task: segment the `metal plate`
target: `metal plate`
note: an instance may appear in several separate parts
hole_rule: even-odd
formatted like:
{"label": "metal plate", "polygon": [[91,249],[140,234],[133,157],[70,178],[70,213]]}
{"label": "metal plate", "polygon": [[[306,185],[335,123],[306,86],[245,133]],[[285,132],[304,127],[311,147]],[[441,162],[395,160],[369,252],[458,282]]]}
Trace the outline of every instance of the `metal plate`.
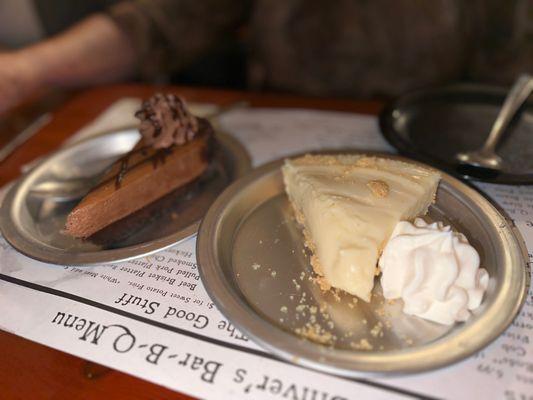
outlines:
{"label": "metal plate", "polygon": [[456,85],[439,89],[416,92],[403,96],[385,107],[380,116],[380,128],[386,139],[403,154],[437,167],[459,177],[496,183],[517,184],[533,183],[533,101],[526,102],[521,113],[511,125],[497,149],[497,153],[503,158],[505,166],[499,174],[486,170],[464,167],[457,163],[455,156],[458,152],[474,150],[480,147],[487,137],[508,92],[503,88],[474,85]]}
{"label": "metal plate", "polygon": [[[61,233],[68,214],[79,201],[79,197],[71,200],[39,195],[35,188],[51,184],[61,187],[78,184],[88,192],[106,168],[135,145],[141,135],[133,128],[97,136],[63,149],[49,157],[20,179],[7,194],[0,211],[0,228],[7,241],[23,254],[41,261],[64,265],[89,265],[121,261],[146,255],[170,246],[196,233],[201,219],[211,204],[230,183],[248,171],[250,167],[250,160],[245,150],[236,140],[218,131],[216,135],[218,145],[209,170],[198,182],[192,190],[179,197],[171,209],[147,222],[138,230],[117,242],[111,241],[100,243],[77,239]],[[169,218],[169,213],[173,213],[176,218]]]}
{"label": "metal plate", "polygon": [[[215,201],[204,218],[197,238],[197,255],[201,277],[207,291],[220,310],[240,329],[251,338],[278,356],[298,364],[331,373],[349,376],[359,376],[363,373],[385,374],[389,373],[423,371],[443,366],[467,357],[494,340],[511,322],[525,298],[529,276],[526,269],[528,259],[523,240],[515,227],[480,194],[451,176],[444,174],[439,187],[436,203],[430,207],[427,219],[444,221],[465,234],[480,254],[483,266],[490,274],[490,284],[482,304],[467,322],[448,327],[403,314],[400,301],[390,304],[383,299],[377,278],[371,303],[353,302],[354,296],[342,293],[338,300],[331,292],[323,293],[311,279],[312,272],[300,229],[294,219],[284,190],[280,168],[282,162],[278,161],[259,168],[233,184]],[[304,340],[295,331],[312,321],[312,315],[324,330],[337,338],[332,345],[323,345],[311,340]],[[365,351],[363,339],[368,341],[372,348]],[[322,306],[324,313],[316,312]],[[402,157],[381,155],[398,159]]]}

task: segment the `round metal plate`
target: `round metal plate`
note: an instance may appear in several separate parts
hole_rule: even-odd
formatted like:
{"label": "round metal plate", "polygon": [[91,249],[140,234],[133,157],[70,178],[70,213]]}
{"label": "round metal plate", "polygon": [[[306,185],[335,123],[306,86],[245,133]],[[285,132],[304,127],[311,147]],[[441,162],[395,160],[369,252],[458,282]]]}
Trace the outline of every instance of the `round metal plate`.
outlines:
{"label": "round metal plate", "polygon": [[[138,230],[119,241],[109,240],[97,243],[76,239],[62,233],[68,213],[80,201],[79,197],[72,200],[39,194],[35,188],[44,187],[68,187],[77,184],[85,185],[85,193],[89,190],[106,168],[135,145],[140,136],[137,130],[132,128],[91,138],[60,150],[46,159],[19,180],[10,190],[4,199],[0,213],[0,228],[7,241],[23,254],[44,262],[65,265],[89,265],[121,261],[147,255],[175,244],[196,233],[201,219],[211,204],[226,186],[249,170],[250,160],[245,150],[236,140],[218,131],[216,135],[218,145],[209,171],[198,181],[193,190],[184,194],[172,204],[172,209],[148,221]],[[169,212],[178,217],[169,219]]]}
{"label": "round metal plate", "polygon": [[384,108],[379,119],[381,131],[386,139],[403,154],[442,169],[460,178],[479,180],[496,183],[517,184],[526,184],[533,183],[533,101],[526,102],[521,113],[511,125],[496,151],[504,159],[504,168],[498,173],[488,170],[463,166],[456,161],[455,156],[458,152],[478,149],[485,141],[508,92],[503,88],[465,84],[446,87],[438,89],[414,92],[401,97]]}
{"label": "round metal plate", "polygon": [[[197,240],[197,255],[201,277],[207,291],[220,310],[240,329],[251,338],[281,358],[322,371],[348,376],[358,376],[362,373],[379,374],[422,371],[443,366],[467,357],[494,340],[511,322],[525,298],[528,279],[526,268],[528,259],[523,240],[514,225],[501,214],[479,193],[447,174],[443,174],[435,204],[431,206],[427,218],[446,222],[465,234],[480,254],[483,266],[490,274],[490,284],[482,304],[466,323],[444,326],[404,314],[399,301],[392,304],[383,300],[378,278],[371,303],[354,302],[354,297],[344,293],[338,297],[330,292],[324,294],[312,280],[312,272],[300,229],[295,221],[284,190],[280,168],[282,162],[278,161],[259,168],[233,184],[212,204],[201,225]],[[327,345],[318,344],[321,338],[304,339],[299,335],[308,323],[319,324],[332,341]]]}

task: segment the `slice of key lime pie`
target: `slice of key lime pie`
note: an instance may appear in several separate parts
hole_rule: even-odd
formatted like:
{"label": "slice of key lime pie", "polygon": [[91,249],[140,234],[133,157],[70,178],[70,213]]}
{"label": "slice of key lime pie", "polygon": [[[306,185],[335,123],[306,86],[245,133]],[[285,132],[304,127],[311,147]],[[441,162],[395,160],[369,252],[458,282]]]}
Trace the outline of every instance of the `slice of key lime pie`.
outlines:
{"label": "slice of key lime pie", "polygon": [[416,164],[385,158],[356,155],[309,155],[286,161],[282,169],[285,188],[296,214],[297,221],[303,226],[307,246],[312,252],[311,264],[324,285],[341,289],[366,301],[370,301],[379,256],[398,222],[402,220],[410,220],[427,212],[429,206],[434,200],[440,176],[436,171]]}

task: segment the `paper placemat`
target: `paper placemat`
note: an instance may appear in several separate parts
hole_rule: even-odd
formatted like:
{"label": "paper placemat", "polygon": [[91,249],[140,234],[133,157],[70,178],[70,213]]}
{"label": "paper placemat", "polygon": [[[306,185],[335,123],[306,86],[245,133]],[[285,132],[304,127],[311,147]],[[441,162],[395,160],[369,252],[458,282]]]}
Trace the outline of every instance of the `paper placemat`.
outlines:
{"label": "paper placemat", "polygon": [[[21,255],[0,238],[0,328],[29,339],[197,397],[217,399],[273,399],[318,400],[428,398],[473,399],[530,399],[533,395],[533,298],[531,291],[520,314],[509,329],[494,343],[468,360],[434,372],[390,378],[350,380],[312,371],[277,359],[249,340],[218,312],[200,282],[195,257],[195,237],[179,245],[148,257],[123,263],[93,267],[54,266],[38,262]],[[232,111],[220,118],[221,128],[233,135],[246,146],[255,166],[289,154],[327,148],[356,148],[388,151],[392,150],[379,133],[376,118],[346,113],[305,110],[244,109]],[[529,249],[533,249],[533,186],[502,186],[483,184],[481,188],[498,202],[509,213],[524,236]],[[134,122],[130,117],[139,104],[137,99],[123,99],[113,105],[91,124],[80,131],[75,140]]]}

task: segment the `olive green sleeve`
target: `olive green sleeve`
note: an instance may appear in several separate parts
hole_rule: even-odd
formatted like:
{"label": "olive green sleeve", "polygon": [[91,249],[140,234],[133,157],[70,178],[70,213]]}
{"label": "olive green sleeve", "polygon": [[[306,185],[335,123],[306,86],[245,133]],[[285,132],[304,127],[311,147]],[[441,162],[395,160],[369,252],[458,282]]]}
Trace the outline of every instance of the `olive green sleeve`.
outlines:
{"label": "olive green sleeve", "polygon": [[128,36],[137,52],[140,64],[139,69],[140,74],[145,77],[155,77],[162,74],[177,71],[191,63],[204,54],[226,36],[234,33],[245,21],[250,11],[250,0],[134,0],[119,3],[108,10],[108,14],[115,22]]}

